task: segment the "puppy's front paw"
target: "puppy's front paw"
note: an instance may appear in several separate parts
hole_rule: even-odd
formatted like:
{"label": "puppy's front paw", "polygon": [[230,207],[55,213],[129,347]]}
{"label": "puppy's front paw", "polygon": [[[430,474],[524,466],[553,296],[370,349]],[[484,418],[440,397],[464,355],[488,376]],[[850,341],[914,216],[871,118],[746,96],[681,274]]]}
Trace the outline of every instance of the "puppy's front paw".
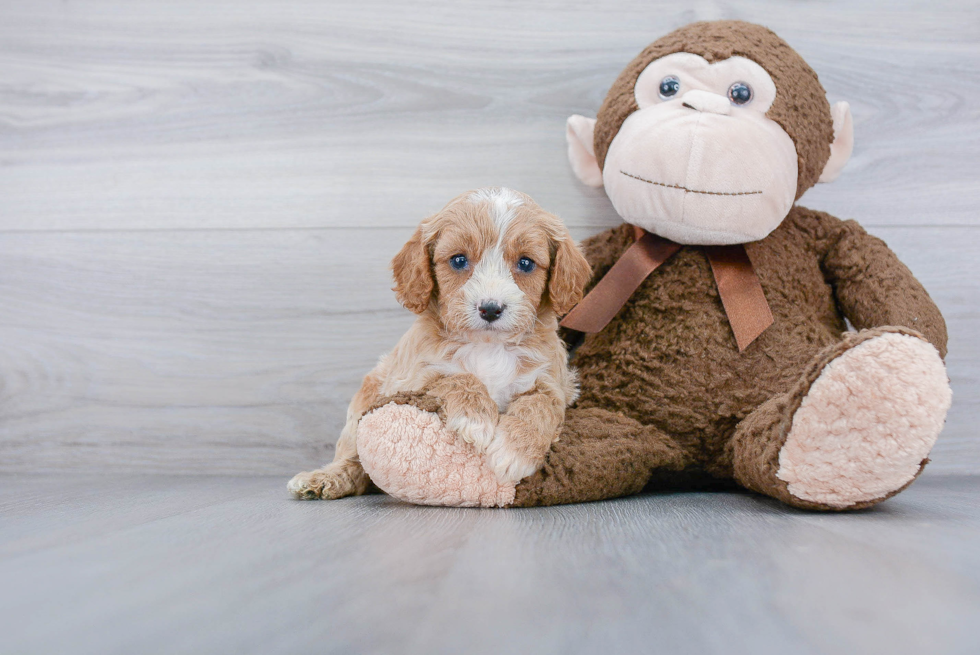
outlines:
{"label": "puppy's front paw", "polygon": [[287,485],[288,490],[297,498],[305,500],[323,499],[327,500],[336,499],[356,493],[356,486],[353,480],[341,470],[328,468],[310,472],[302,472],[293,477]]}
{"label": "puppy's front paw", "polygon": [[490,465],[500,482],[517,484],[521,480],[534,473],[544,465],[545,452],[538,452],[534,444],[541,442],[537,439],[528,439],[526,434],[521,434],[528,429],[518,420],[508,416],[500,418],[493,441],[487,449],[487,455]]}
{"label": "puppy's front paw", "polygon": [[473,444],[479,452],[483,452],[494,439],[496,428],[496,423],[485,418],[477,417],[461,413],[448,416],[446,423],[446,427],[455,432],[464,442]]}

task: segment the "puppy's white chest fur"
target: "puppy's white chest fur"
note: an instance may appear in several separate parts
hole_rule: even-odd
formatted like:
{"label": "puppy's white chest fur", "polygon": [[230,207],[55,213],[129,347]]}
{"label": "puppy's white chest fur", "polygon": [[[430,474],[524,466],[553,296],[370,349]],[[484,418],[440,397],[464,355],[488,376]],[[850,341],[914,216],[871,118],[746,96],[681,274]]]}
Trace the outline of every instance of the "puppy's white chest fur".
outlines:
{"label": "puppy's white chest fur", "polygon": [[467,372],[477,377],[486,387],[490,396],[497,404],[501,412],[505,411],[513,397],[527,391],[533,387],[542,368],[538,367],[522,371],[521,362],[522,355],[526,354],[523,348],[496,343],[477,342],[464,345],[457,350],[448,366],[452,373]]}

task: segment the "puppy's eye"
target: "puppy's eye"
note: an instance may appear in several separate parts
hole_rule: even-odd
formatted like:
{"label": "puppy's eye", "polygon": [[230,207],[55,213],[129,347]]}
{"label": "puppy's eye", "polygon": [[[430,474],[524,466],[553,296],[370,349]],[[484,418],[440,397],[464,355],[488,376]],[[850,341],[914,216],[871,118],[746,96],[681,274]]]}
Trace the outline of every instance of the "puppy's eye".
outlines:
{"label": "puppy's eye", "polygon": [[518,261],[517,266],[519,270],[526,273],[530,273],[535,269],[536,265],[534,261],[527,257],[521,257]]}
{"label": "puppy's eye", "polygon": [[666,99],[674,97],[680,91],[680,82],[678,78],[674,76],[667,76],[660,82],[659,89],[659,94],[662,99]]}
{"label": "puppy's eye", "polygon": [[468,264],[468,260],[466,256],[462,254],[457,254],[449,259],[449,263],[452,268],[457,271],[462,270],[466,268]]}
{"label": "puppy's eye", "polygon": [[747,84],[743,82],[737,82],[732,84],[728,91],[729,98],[732,103],[738,105],[744,105],[750,102],[753,96],[752,88]]}

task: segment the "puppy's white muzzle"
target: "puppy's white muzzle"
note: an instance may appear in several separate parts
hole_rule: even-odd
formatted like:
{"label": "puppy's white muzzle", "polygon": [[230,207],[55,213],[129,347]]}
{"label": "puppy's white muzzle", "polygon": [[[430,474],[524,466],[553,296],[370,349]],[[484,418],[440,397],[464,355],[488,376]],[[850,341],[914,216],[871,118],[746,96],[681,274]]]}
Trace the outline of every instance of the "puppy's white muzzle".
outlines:
{"label": "puppy's white muzzle", "polygon": [[474,329],[513,331],[516,327],[516,317],[518,313],[513,310],[527,303],[525,295],[515,282],[511,271],[497,247],[486,252],[476,266],[472,275],[463,288],[470,316],[470,326]]}

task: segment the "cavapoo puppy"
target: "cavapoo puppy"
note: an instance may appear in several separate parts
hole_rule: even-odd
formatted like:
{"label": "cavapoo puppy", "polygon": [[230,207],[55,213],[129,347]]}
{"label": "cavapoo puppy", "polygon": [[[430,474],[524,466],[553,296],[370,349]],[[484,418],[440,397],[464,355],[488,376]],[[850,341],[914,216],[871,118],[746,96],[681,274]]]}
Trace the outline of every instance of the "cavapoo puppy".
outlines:
{"label": "cavapoo puppy", "polygon": [[396,296],[401,303],[419,316],[410,329],[366,377],[350,404],[333,463],[321,469],[296,475],[287,486],[296,497],[332,499],[366,492],[371,484],[358,459],[355,434],[361,416],[381,398],[401,392],[422,390],[442,400],[446,426],[485,455],[500,481],[516,482],[536,471],[559,433],[567,406],[577,398],[577,378],[567,365],[566,349],[557,334],[557,319],[579,302],[592,270],[560,219],[540,208],[529,196],[504,188],[486,188],[462,194],[421,224],[392,262]]}

